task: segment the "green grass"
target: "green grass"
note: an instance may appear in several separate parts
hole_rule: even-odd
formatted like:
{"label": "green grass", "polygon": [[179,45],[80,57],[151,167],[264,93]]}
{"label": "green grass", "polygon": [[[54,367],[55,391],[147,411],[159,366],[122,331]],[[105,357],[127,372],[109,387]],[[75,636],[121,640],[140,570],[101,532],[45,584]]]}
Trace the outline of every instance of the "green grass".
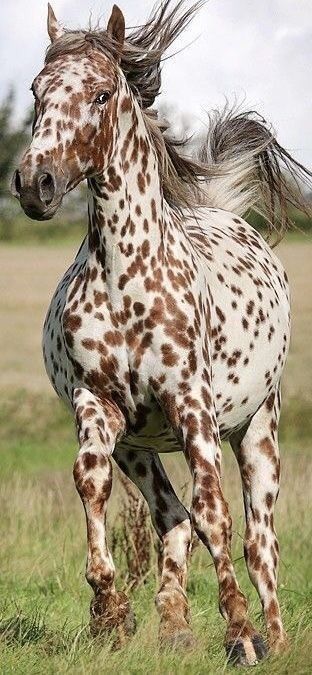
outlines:
{"label": "green grass", "polygon": [[83,219],[78,216],[75,220],[69,218],[68,214],[61,211],[53,220],[44,222],[37,222],[20,213],[16,215],[11,219],[2,216],[0,223],[0,243],[28,246],[33,246],[35,243],[55,246],[75,242],[79,244],[87,232],[87,216]]}
{"label": "green grass", "polygon": [[[88,610],[91,592],[84,579],[86,540],[83,510],[71,476],[72,466],[76,451],[76,441],[70,416],[54,398],[47,396],[32,396],[20,391],[2,406],[0,452],[1,469],[0,570],[0,672],[6,675],[10,673],[150,673],[222,673],[226,667],[223,649],[224,623],[218,612],[216,579],[209,555],[201,545],[194,553],[190,567],[188,591],[192,615],[192,625],[199,642],[197,652],[186,655],[159,651],[157,644],[157,616],[154,607],[154,598],[157,585],[155,560],[146,583],[130,594],[138,623],[138,630],[132,641],[119,652],[112,652],[109,638],[102,644],[90,638],[88,630]],[[271,658],[255,668],[257,673],[310,673],[312,669],[312,607],[311,548],[312,530],[308,504],[310,496],[311,459],[309,449],[311,433],[311,414],[298,403],[290,402],[282,423],[282,454],[283,480],[277,512],[277,525],[281,547],[280,584],[279,594],[286,628],[291,638],[291,649],[278,658]],[[233,554],[239,580],[250,601],[250,615],[258,627],[262,626],[259,603],[255,592],[248,579],[242,554],[243,514],[238,474],[232,455],[226,446],[224,452],[224,487],[234,520]],[[171,456],[164,461],[179,490],[187,478],[181,457]],[[121,498],[121,489],[115,475],[115,488],[109,508],[109,531],[115,525]],[[119,589],[124,588],[126,573],[124,556],[117,550],[115,556]]]}

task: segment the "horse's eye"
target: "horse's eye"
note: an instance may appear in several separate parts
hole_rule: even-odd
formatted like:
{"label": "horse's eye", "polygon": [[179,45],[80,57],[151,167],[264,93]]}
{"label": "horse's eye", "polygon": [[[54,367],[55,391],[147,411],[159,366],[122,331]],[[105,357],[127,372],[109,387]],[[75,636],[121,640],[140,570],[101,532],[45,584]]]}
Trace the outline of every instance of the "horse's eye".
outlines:
{"label": "horse's eye", "polygon": [[110,93],[108,92],[101,92],[97,97],[95,100],[96,103],[102,105],[106,103],[110,96]]}

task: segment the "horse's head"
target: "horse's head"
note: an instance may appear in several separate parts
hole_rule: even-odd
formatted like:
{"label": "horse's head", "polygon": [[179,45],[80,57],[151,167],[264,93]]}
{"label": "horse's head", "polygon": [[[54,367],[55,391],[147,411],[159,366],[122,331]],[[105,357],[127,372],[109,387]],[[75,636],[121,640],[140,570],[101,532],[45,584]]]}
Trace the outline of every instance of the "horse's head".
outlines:
{"label": "horse's head", "polygon": [[[65,31],[58,23],[50,6],[48,12],[48,31],[51,43],[47,51],[44,68],[34,80],[32,88],[35,99],[35,114],[31,144],[24,154],[12,180],[12,194],[18,198],[25,213],[33,219],[46,220],[53,216],[61,203],[63,196],[85,178],[100,177],[107,169],[109,190],[113,191],[117,183],[113,163],[125,174],[138,162],[138,150],[142,155],[140,165],[147,172],[147,153],[151,143],[158,158],[163,193],[170,205],[189,208],[195,204],[203,175],[203,164],[182,159],[176,150],[175,143],[162,134],[167,129],[152,108],[161,86],[161,64],[164,54],[205,1],[199,0],[183,11],[184,2],[173,3],[169,0],[161,0],[146,23],[125,33],[125,22],[122,12],[114,5],[106,30]],[[153,161],[153,171],[157,167]]]}
{"label": "horse's head", "polygon": [[117,108],[121,87],[126,84],[118,63],[124,39],[125,25],[122,13],[115,4],[104,36],[110,48],[107,53],[92,40],[91,32],[89,40],[84,33],[63,31],[49,5],[48,15],[48,31],[51,41],[44,68],[33,81],[32,88],[35,99],[35,114],[31,144],[25,152],[12,180],[12,192],[19,200],[26,214],[35,220],[44,220],[52,217],[61,203],[63,196],[86,177],[100,174],[108,167],[114,152],[115,142],[118,135]]}

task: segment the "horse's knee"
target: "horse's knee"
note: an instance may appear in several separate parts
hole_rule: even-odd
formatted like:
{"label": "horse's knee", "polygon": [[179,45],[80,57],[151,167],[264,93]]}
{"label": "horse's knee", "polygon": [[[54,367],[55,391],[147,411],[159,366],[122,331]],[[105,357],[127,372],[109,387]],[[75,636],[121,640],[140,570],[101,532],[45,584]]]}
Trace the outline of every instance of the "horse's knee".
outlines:
{"label": "horse's knee", "polygon": [[115,578],[115,568],[111,558],[106,557],[104,560],[99,554],[88,561],[85,576],[88,583],[95,591],[99,591],[99,589],[104,593],[113,587]]}
{"label": "horse's knee", "polygon": [[112,468],[110,458],[103,453],[96,452],[89,448],[86,450],[81,450],[75,461],[73,469],[73,476],[78,493],[84,502],[97,503],[100,512],[108,499],[110,495],[112,486]]}

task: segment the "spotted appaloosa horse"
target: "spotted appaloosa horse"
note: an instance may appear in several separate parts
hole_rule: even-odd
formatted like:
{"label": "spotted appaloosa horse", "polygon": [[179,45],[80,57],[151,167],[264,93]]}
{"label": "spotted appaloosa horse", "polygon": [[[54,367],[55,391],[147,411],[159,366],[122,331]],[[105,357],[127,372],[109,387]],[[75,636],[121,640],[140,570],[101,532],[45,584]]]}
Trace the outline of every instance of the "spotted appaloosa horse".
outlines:
{"label": "spotted appaloosa horse", "polygon": [[[220,610],[227,623],[225,644],[227,653],[236,663],[253,664],[267,653],[265,644],[248,619],[246,599],[238,585],[231,558],[231,519],[220,483],[221,439],[229,439],[238,460],[242,481],[246,515],[245,556],[249,573],[262,601],[270,650],[279,651],[287,644],[276,593],[279,550],[273,523],[273,509],[278,494],[280,467],[277,434],[280,405],[279,385],[289,343],[289,299],[286,272],[263,239],[241,216],[262,197],[272,222],[278,206],[285,222],[285,201],[297,199],[281,173],[279,162],[283,160],[294,175],[306,172],[279,145],[262,120],[250,113],[241,115],[228,110],[211,118],[205,154],[199,161],[184,157],[164,133],[166,126],[150,108],[159,90],[161,56],[201,3],[186,11],[165,1],[148,23],[126,35],[123,13],[114,5],[106,30],[64,32],[49,6],[48,30],[51,41],[43,69],[34,80],[35,112],[32,141],[13,177],[13,191],[28,216],[42,221],[53,216],[66,193],[87,177],[89,204],[88,234],[54,294],[45,322],[43,350],[47,372],[57,393],[74,409],[80,448],[74,467],[74,479],[86,513],[88,542],[87,579],[95,592],[91,605],[91,627],[94,635],[114,626],[121,640],[135,630],[129,600],[115,588],[115,569],[106,539],[105,519],[112,483],[111,455],[141,491],[149,504],[152,520],[164,547],[163,566],[157,599],[161,640],[172,645],[192,645],[186,590],[187,563],[192,525],[212,556],[218,578]],[[193,495],[190,515],[179,501],[161,465],[158,452],[183,450],[193,477]]]}

